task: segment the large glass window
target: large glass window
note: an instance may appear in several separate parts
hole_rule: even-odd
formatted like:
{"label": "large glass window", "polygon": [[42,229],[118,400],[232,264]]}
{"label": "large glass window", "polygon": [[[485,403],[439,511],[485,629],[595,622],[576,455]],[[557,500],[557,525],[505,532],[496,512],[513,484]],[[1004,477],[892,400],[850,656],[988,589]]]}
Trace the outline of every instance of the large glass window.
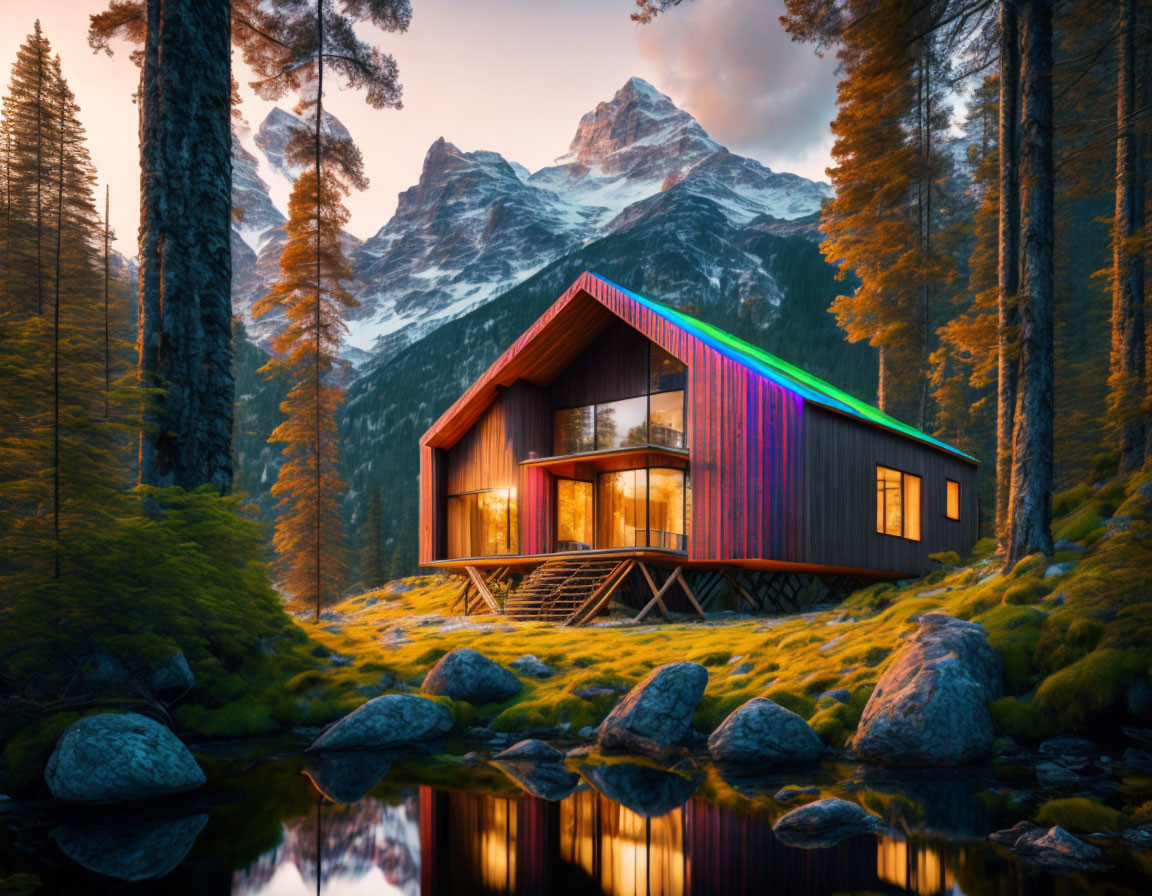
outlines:
{"label": "large glass window", "polygon": [[515,489],[494,489],[447,497],[448,554],[450,558],[493,556],[518,553],[518,542]]}
{"label": "large glass window", "polygon": [[554,416],[554,453],[559,456],[595,451],[594,405],[557,411]]}
{"label": "large glass window", "polygon": [[557,551],[591,549],[593,541],[593,486],[591,482],[561,478],[557,480]]}
{"label": "large glass window", "polygon": [[921,477],[882,466],[876,466],[876,512],[877,532],[919,541],[921,537]]}
{"label": "large glass window", "polygon": [[647,420],[647,395],[595,406],[595,450],[600,451],[620,448],[642,446],[648,443]]}
{"label": "large glass window", "polygon": [[648,445],[685,448],[685,403],[686,365],[654,344],[649,346],[649,387],[648,394],[616,401],[556,411],[554,417],[554,454],[559,456]]}
{"label": "large glass window", "polygon": [[675,550],[685,550],[685,483],[683,471],[670,469],[654,468],[649,470],[648,490],[649,504],[648,516],[649,526],[649,546]]}
{"label": "large glass window", "polygon": [[650,346],[650,378],[649,391],[653,393],[667,391],[684,390],[686,380],[686,366],[673,356],[654,344]]}
{"label": "large glass window", "polygon": [[597,485],[596,548],[634,547],[653,547],[680,550],[685,549],[685,526],[684,511],[685,483],[683,470],[656,468],[626,470],[600,474]]}
{"label": "large glass window", "polygon": [[684,405],[685,392],[681,391],[656,393],[650,396],[649,411],[649,444],[678,448],[685,448]]}

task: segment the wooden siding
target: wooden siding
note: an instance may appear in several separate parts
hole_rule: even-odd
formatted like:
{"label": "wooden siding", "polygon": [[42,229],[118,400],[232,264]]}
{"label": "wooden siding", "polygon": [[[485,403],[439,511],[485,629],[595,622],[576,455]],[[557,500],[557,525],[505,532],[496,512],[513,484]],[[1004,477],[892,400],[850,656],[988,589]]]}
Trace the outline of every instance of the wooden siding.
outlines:
{"label": "wooden siding", "polygon": [[555,501],[554,483],[555,479],[551,472],[544,468],[523,465],[520,469],[519,504],[520,528],[520,550],[522,554],[547,553],[553,550]]}
{"label": "wooden siding", "polygon": [[689,438],[692,498],[689,544],[689,558],[801,560],[797,514],[800,474],[801,399],[705,346],[696,344],[689,366]]}
{"label": "wooden siding", "polygon": [[441,559],[446,555],[447,540],[445,496],[447,492],[447,451],[421,444],[420,455],[420,477],[419,481],[420,503],[419,563],[426,564]]}
{"label": "wooden siding", "polygon": [[621,320],[609,324],[588,348],[566,369],[558,375],[549,388],[553,408],[566,408],[613,401],[642,395],[648,392],[649,340],[641,333]]}
{"label": "wooden siding", "polygon": [[[807,403],[804,410],[803,463],[803,555],[808,562],[871,568],[899,575],[919,575],[931,570],[929,554],[953,550],[964,557],[975,543],[979,526],[975,465],[927,445]],[[878,464],[922,477],[921,541],[876,533],[876,468]],[[961,489],[961,517],[958,522],[946,518],[946,479],[957,481]]]}

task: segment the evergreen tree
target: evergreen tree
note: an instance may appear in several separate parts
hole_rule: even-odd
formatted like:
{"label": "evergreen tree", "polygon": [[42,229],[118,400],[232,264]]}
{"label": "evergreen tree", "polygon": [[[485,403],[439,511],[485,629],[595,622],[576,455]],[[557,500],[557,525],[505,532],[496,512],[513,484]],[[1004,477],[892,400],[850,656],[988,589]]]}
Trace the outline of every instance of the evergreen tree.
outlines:
{"label": "evergreen tree", "polygon": [[383,505],[378,491],[374,489],[368,499],[361,534],[360,580],[362,585],[368,588],[378,587],[389,579],[390,569],[385,569],[384,556]]}
{"label": "evergreen tree", "polygon": [[286,322],[273,341],[276,354],[263,369],[268,375],[290,377],[292,386],[281,408],[285,419],[269,440],[284,443],[283,462],[271,494],[279,499],[274,542],[281,581],[298,602],[315,606],[318,618],[321,604],[343,585],[344,542],[339,503],[344,484],[338,479],[339,445],[334,417],[344,391],[334,383],[340,339],[346,329],[341,312],[358,304],[343,286],[353,275],[340,243],[340,232],[349,215],[342,203],[348,186],[330,164],[322,164],[319,180],[314,170],[307,170],[298,177],[289,202],[288,240],[280,259],[282,278],[268,295],[259,300],[252,310],[259,316],[278,311]]}
{"label": "evergreen tree", "polygon": [[49,206],[51,186],[52,148],[56,142],[56,121],[50,115],[53,68],[51,49],[37,19],[33,31],[18,50],[3,107],[4,142],[8,148],[6,155],[6,217],[9,223],[6,235],[6,276],[3,282],[4,301],[8,309],[43,313],[50,297],[51,217]]}
{"label": "evergreen tree", "polygon": [[1052,553],[1051,517],[1053,488],[1054,240],[1053,88],[1052,83],[1053,41],[1053,0],[1023,0],[1021,7],[1021,125],[1020,158],[1022,270],[1020,296],[1020,375],[1014,426],[1010,518],[1007,562],[1011,564],[1034,552]]}

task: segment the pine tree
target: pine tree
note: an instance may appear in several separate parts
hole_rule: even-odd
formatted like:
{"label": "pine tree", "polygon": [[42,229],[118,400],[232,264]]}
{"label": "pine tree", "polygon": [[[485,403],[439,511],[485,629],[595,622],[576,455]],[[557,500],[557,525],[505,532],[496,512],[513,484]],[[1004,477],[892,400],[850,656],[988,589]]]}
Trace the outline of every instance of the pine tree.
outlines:
{"label": "pine tree", "polygon": [[56,141],[56,121],[50,117],[52,65],[51,48],[37,20],[33,31],[19,49],[3,104],[3,137],[8,149],[6,153],[6,217],[9,222],[6,235],[6,276],[4,282],[3,299],[5,310],[42,314],[50,292],[51,215],[48,206],[51,187],[52,147]]}
{"label": "pine tree", "polygon": [[[312,165],[297,179],[290,202],[288,242],[281,256],[282,281],[253,307],[256,314],[283,313],[286,322],[273,343],[278,356],[265,366],[270,376],[289,376],[293,384],[281,408],[286,418],[271,439],[284,444],[284,459],[272,494],[280,499],[274,542],[284,583],[297,601],[314,604],[318,619],[321,605],[342,583],[345,547],[339,507],[338,450],[335,415],[343,391],[332,382],[341,335],[345,330],[341,311],[357,304],[342,284],[353,276],[339,239],[348,214],[342,202],[349,190],[366,188],[362,157],[352,140],[326,131],[323,105],[325,68],[330,66],[348,85],[365,90],[367,102],[377,108],[401,105],[394,61],[355,37],[354,18],[365,18],[388,30],[405,30],[412,12],[406,0],[369,3],[344,0],[341,14],[322,1],[283,3],[272,12],[256,5],[247,11],[248,27],[242,29],[246,58],[262,78],[252,84],[265,98],[278,98],[290,90],[302,93],[296,110],[310,122],[310,130],[298,129],[289,139],[284,153],[290,163]],[[267,40],[275,25],[278,40]]]}
{"label": "pine tree", "polygon": [[1007,561],[1011,564],[1034,552],[1052,553],[1051,517],[1053,488],[1054,248],[1053,81],[1053,0],[1023,0],[1021,7],[1021,93],[1022,97],[1020,155],[1022,272],[1020,295],[1020,374],[1014,425],[1009,537]]}
{"label": "pine tree", "polygon": [[384,566],[383,506],[379,492],[374,488],[368,499],[361,531],[360,581],[362,585],[368,588],[378,587],[388,580],[388,571]]}
{"label": "pine tree", "polygon": [[1145,224],[1145,172],[1148,141],[1145,126],[1137,117],[1137,58],[1138,0],[1120,0],[1119,40],[1117,49],[1115,214],[1113,224],[1112,319],[1112,354],[1110,366],[1110,413],[1119,431],[1120,471],[1125,472],[1140,467],[1145,457],[1146,417],[1144,406],[1146,354],[1145,337],[1145,272],[1143,250],[1137,239]]}

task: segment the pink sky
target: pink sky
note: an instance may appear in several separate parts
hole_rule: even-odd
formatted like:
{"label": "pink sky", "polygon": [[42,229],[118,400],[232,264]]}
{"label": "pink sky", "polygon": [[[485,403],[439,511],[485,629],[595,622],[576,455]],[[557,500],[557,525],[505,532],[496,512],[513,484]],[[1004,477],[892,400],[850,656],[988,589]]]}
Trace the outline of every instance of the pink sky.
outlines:
{"label": "pink sky", "polygon": [[[816,58],[811,47],[790,43],[777,23],[782,0],[691,0],[646,27],[630,22],[631,0],[413,0],[413,25],[405,35],[375,34],[376,42],[397,59],[404,88],[404,109],[374,111],[353,91],[326,90],[326,106],[345,123],[364,151],[371,187],[349,199],[352,232],[363,238],[374,234],[394,212],[398,193],[417,181],[426,148],[441,135],[464,150],[488,149],[535,171],[565,152],[581,115],[611,96],[633,74],[645,78],[698,118],[714,139],[773,168],[824,180],[831,140],[827,126],[834,114],[834,60]],[[0,5],[0,65],[8,67],[37,14],[80,104],[101,184],[110,183],[118,249],[133,255],[138,213],[137,113],[131,97],[138,75],[121,44],[114,58],[93,54],[86,42],[87,16],[104,5],[83,0],[1,0]],[[243,114],[255,127],[271,107],[244,89]],[[247,75],[238,65],[235,76],[243,83]]]}

